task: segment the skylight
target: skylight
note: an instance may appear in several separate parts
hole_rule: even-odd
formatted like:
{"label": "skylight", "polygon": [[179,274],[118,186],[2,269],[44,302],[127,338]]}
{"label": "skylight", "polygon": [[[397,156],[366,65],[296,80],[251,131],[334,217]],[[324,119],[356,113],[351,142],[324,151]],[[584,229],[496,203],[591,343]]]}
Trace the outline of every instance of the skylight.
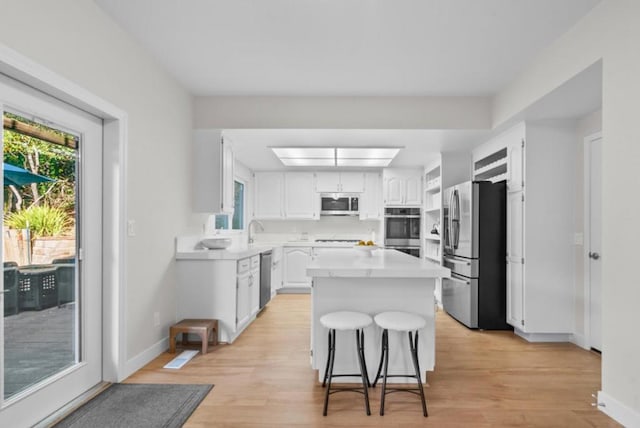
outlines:
{"label": "skylight", "polygon": [[320,166],[325,167],[329,166],[344,167],[387,167],[401,149],[401,147],[272,147],[271,149],[285,166]]}

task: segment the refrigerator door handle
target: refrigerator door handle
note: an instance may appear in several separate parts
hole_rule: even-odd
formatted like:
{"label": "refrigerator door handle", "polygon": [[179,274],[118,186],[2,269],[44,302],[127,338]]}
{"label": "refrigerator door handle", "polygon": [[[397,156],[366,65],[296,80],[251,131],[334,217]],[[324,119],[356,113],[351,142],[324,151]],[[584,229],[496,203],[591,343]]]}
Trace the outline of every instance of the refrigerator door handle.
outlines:
{"label": "refrigerator door handle", "polygon": [[455,189],[452,194],[451,211],[452,211],[450,217],[451,221],[452,235],[452,240],[451,244],[453,249],[457,249],[459,244],[460,212],[459,194],[457,189]]}
{"label": "refrigerator door handle", "polygon": [[461,279],[453,275],[449,278],[445,278],[454,282],[462,283],[463,284],[470,285],[470,281],[465,279]]}
{"label": "refrigerator door handle", "polygon": [[467,266],[471,266],[471,262],[467,260],[465,260],[454,258],[448,257],[444,257],[444,261],[447,262],[449,262],[455,264],[463,264]]}

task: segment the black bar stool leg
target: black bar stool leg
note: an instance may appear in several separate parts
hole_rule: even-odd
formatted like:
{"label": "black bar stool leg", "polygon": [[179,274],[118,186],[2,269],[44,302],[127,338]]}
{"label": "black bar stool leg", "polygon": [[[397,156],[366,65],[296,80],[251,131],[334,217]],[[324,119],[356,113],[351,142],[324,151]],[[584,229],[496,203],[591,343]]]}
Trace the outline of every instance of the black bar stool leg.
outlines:
{"label": "black bar stool leg", "polygon": [[361,352],[362,358],[364,365],[363,364],[364,369],[364,373],[367,383],[367,387],[371,387],[371,383],[369,378],[364,351],[364,331],[360,329],[361,345]]}
{"label": "black bar stool leg", "polygon": [[411,349],[411,353],[412,359],[416,374],[416,378],[420,395],[424,418],[428,416],[427,408],[424,393],[423,386],[421,380],[417,349],[418,341],[418,333],[416,330],[415,337],[415,343],[412,337],[412,332],[408,332],[409,338],[409,344]]}
{"label": "black bar stool leg", "polygon": [[335,357],[335,330],[330,330],[330,341],[329,358],[328,375],[324,406],[323,412],[323,416],[327,416],[328,405],[330,392],[331,388],[331,384],[333,372],[333,368]]}
{"label": "black bar stool leg", "polygon": [[361,337],[361,333],[360,329],[355,331],[356,337],[358,356],[362,380],[363,388],[363,393],[365,402],[366,414],[371,415],[368,395],[368,379],[366,376],[366,364],[364,360],[364,356],[362,343],[363,337]]}
{"label": "black bar stool leg", "polygon": [[384,365],[383,380],[383,384],[381,393],[381,397],[380,416],[384,416],[384,406],[385,402],[386,388],[388,368],[388,362],[389,358],[388,351],[388,330],[385,329],[383,333],[383,345]]}
{"label": "black bar stool leg", "polygon": [[384,338],[386,331],[387,330],[384,330],[382,335],[381,346],[381,350],[379,366],[377,372],[376,376],[372,385],[375,388],[376,385],[378,380],[381,376],[382,368],[383,368],[384,356]]}
{"label": "black bar stool leg", "polygon": [[325,387],[329,370],[330,357],[331,353],[330,351],[331,349],[331,330],[329,330],[328,337],[327,356],[327,360],[326,365],[322,386]]}

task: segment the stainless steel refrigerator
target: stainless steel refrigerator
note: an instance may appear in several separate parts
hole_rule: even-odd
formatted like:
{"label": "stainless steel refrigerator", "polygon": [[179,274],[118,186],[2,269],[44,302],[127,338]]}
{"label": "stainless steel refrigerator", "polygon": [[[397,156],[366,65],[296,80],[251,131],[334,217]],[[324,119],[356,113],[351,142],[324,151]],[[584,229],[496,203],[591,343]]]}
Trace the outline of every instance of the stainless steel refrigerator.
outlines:
{"label": "stainless steel refrigerator", "polygon": [[444,265],[451,269],[451,278],[442,279],[442,298],[444,310],[456,319],[470,328],[487,329],[511,329],[506,320],[506,185],[505,181],[494,183],[487,181],[470,181],[445,189],[444,194]]}

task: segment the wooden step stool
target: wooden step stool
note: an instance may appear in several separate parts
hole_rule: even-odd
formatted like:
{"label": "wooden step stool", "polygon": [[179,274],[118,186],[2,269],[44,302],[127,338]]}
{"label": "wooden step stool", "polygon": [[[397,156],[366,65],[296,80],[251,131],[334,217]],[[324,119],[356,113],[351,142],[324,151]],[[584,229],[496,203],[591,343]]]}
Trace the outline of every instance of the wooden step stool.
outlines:
{"label": "wooden step stool", "polygon": [[188,334],[190,333],[199,335],[202,343],[202,354],[206,354],[208,349],[209,341],[209,337],[212,336],[211,346],[215,346],[218,342],[217,338],[218,334],[218,320],[212,319],[185,319],[170,327],[170,344],[169,353],[176,353],[176,338],[177,334],[182,333],[182,342],[183,346],[188,345]]}

